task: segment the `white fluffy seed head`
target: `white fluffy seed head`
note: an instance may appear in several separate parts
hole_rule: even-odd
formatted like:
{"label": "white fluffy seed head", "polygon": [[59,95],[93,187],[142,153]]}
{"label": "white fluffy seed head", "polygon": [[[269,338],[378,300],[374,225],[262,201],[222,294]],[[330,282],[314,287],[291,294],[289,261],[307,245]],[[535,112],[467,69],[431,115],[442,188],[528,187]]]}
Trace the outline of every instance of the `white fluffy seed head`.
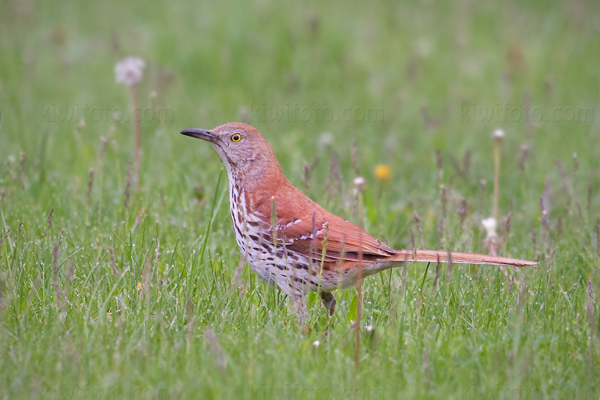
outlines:
{"label": "white fluffy seed head", "polygon": [[132,57],[127,57],[121,61],[116,64],[114,70],[117,83],[122,83],[125,85],[130,87],[140,82],[143,77],[143,71],[146,65],[144,60],[140,58]]}
{"label": "white fluffy seed head", "polygon": [[505,133],[504,131],[500,129],[495,129],[492,135],[492,138],[495,140],[501,140],[505,137]]}
{"label": "white fluffy seed head", "polygon": [[497,222],[495,218],[491,217],[486,219],[482,220],[482,224],[486,230],[487,232],[487,238],[492,238],[497,236],[496,230],[497,226]]}
{"label": "white fluffy seed head", "polygon": [[353,182],[354,184],[354,188],[356,192],[361,193],[364,191],[365,186],[366,182],[364,178],[359,176],[360,177],[356,177]]}

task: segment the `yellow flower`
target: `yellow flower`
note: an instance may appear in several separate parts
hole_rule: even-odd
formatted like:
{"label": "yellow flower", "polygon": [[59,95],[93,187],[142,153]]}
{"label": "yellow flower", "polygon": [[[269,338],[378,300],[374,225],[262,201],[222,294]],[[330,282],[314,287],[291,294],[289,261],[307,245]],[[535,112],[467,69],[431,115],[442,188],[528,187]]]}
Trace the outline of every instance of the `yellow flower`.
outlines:
{"label": "yellow flower", "polygon": [[143,287],[143,286],[142,282],[138,282],[138,284],[137,289],[139,293],[142,289]]}
{"label": "yellow flower", "polygon": [[380,164],[375,167],[375,178],[380,181],[388,181],[391,177],[391,167],[388,165],[382,164]]}

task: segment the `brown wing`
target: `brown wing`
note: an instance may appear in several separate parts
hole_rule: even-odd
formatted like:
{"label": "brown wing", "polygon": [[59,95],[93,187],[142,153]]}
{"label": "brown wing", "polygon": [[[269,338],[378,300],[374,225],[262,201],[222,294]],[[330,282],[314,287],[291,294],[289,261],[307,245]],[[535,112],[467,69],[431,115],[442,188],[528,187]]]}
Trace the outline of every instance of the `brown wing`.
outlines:
{"label": "brown wing", "polygon": [[[274,204],[276,211],[276,227],[277,243],[284,244],[287,250],[292,251],[319,262],[359,261],[361,257],[366,261],[386,258],[395,255],[397,251],[389,247],[356,225],[342,218],[332,214],[310,199],[288,182],[283,182],[274,195],[266,196],[257,196],[249,200],[253,209],[258,210],[265,224],[272,225],[272,208]],[[267,239],[272,240],[272,236]]]}
{"label": "brown wing", "polygon": [[361,257],[366,261],[390,257],[397,252],[354,224],[321,209],[316,211],[313,215],[305,215],[299,218],[278,221],[278,238],[285,243],[287,249],[296,252],[320,262],[322,260],[326,262],[349,261],[359,261]]}

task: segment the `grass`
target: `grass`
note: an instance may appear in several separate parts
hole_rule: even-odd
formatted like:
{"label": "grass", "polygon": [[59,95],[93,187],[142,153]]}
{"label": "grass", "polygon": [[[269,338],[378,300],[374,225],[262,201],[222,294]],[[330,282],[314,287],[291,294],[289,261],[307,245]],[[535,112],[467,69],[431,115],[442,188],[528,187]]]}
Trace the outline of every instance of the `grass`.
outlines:
{"label": "grass", "polygon": [[[600,80],[597,3],[582,1],[436,4],[431,2],[269,3],[264,1],[207,3],[107,2],[4,1],[0,5],[0,395],[4,398],[448,398],[596,398],[600,395],[599,270],[600,170],[598,164]],[[294,312],[279,290],[262,285],[246,265],[235,283],[234,275],[241,258],[229,221],[226,176],[212,148],[176,133],[187,127],[210,127],[233,120],[247,120],[262,131],[271,143],[289,180],[336,214],[357,222],[351,181],[358,173],[368,180],[364,196],[366,229],[392,246],[486,252],[481,219],[491,216],[493,187],[492,130],[504,129],[499,205],[500,216],[510,215],[510,231],[501,216],[501,255],[541,260],[539,267],[508,271],[509,277],[495,267],[415,265],[365,279],[360,369],[354,367],[354,336],[349,324],[356,316],[356,290],[337,291],[338,309],[326,338],[327,316],[316,295],[309,296],[309,333],[298,326]],[[143,57],[148,65],[141,87],[143,148],[140,190],[135,194],[131,182],[135,135],[129,90],[114,83],[113,64],[128,55]],[[376,181],[373,170],[383,162],[393,171],[390,182]]]}

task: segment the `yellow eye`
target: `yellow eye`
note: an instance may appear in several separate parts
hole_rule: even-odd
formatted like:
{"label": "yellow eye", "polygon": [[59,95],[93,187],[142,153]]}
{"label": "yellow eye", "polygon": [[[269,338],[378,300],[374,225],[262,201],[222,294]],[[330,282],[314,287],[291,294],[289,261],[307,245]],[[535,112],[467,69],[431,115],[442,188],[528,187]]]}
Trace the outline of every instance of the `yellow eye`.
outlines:
{"label": "yellow eye", "polygon": [[231,140],[234,142],[239,142],[241,139],[241,135],[236,133],[231,136]]}

